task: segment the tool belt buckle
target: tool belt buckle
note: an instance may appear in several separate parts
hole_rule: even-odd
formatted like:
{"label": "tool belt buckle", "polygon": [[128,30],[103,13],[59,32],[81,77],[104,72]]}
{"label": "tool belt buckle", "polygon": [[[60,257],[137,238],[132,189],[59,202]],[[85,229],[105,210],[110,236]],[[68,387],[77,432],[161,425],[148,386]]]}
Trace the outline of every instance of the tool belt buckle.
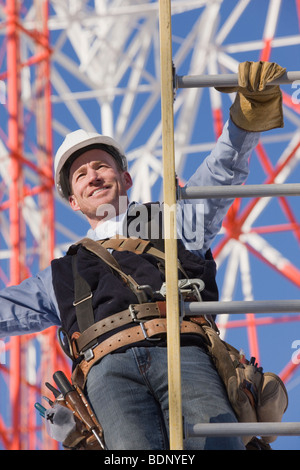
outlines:
{"label": "tool belt buckle", "polygon": [[87,350],[83,352],[84,359],[88,362],[94,358],[94,353],[92,348],[91,348],[87,349]]}
{"label": "tool belt buckle", "polygon": [[137,313],[135,309],[135,305],[131,304],[129,306],[129,311],[133,322],[138,323],[139,323],[140,326],[143,333],[144,337],[146,340],[151,342],[160,341],[161,338],[151,338],[149,337],[145,328],[144,323],[148,320],[144,319],[138,319],[136,315]]}
{"label": "tool belt buckle", "polygon": [[89,362],[91,360],[94,358],[94,354],[93,350],[98,344],[97,340],[94,340],[90,347],[85,350],[82,350],[80,354],[82,354],[84,357],[85,361]]}

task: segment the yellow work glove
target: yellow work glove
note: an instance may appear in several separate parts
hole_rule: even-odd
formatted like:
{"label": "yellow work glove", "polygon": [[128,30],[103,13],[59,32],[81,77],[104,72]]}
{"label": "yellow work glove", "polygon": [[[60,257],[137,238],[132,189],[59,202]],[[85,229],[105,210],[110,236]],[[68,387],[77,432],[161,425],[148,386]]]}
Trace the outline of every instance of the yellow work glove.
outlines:
{"label": "yellow work glove", "polygon": [[279,86],[267,86],[268,83],[280,77],[285,73],[286,69],[275,63],[267,62],[251,62],[247,61],[239,64],[238,77],[238,86],[230,88],[217,88],[218,91],[229,93],[237,91],[236,99],[230,109],[230,115],[233,122],[239,127],[245,130],[256,132],[266,131],[275,128],[284,126],[282,104],[282,94]]}

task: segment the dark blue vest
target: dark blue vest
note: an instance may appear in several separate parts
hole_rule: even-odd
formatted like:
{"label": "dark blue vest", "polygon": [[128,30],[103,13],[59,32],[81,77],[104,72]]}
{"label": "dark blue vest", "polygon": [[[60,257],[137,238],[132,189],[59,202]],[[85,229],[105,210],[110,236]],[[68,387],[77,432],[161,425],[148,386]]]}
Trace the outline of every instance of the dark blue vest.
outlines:
{"label": "dark blue vest", "polygon": [[[80,245],[73,245],[64,257],[53,260],[51,264],[52,268],[53,284],[55,293],[60,311],[62,326],[69,336],[79,330],[77,322],[75,309],[73,305],[74,297],[74,284],[72,268],[72,258],[76,252],[77,260],[77,268],[79,273],[88,283],[93,294],[92,300],[95,322],[104,319],[108,316],[127,309],[129,305],[138,303],[136,296],[118,275],[104,262],[97,256]],[[129,251],[114,251],[113,255],[125,273],[130,276],[140,285],[150,285],[154,291],[158,291],[165,279],[160,260],[148,253],[136,254]],[[216,271],[216,266],[210,250],[206,253],[206,258],[202,259],[185,249],[183,243],[178,239],[178,259],[189,278],[201,278],[205,284],[205,289],[200,293],[204,301],[218,301],[218,291],[215,279]],[[102,341],[119,330],[115,330],[101,337]],[[156,244],[159,248],[163,248],[163,240],[158,240]],[[183,274],[179,271],[178,277],[182,278]],[[159,295],[156,300],[162,300]]]}

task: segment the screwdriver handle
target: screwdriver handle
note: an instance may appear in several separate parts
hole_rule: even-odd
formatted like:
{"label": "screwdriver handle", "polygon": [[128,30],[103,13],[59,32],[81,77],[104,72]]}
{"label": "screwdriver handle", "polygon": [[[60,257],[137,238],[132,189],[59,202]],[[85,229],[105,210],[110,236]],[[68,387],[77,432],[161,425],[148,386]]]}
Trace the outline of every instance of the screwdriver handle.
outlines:
{"label": "screwdriver handle", "polygon": [[45,385],[53,394],[56,399],[60,394],[60,391],[58,390],[54,387],[48,382],[46,382]]}
{"label": "screwdriver handle", "polygon": [[58,371],[53,374],[53,378],[58,388],[64,397],[69,393],[74,391],[74,388],[65,375],[62,371]]}

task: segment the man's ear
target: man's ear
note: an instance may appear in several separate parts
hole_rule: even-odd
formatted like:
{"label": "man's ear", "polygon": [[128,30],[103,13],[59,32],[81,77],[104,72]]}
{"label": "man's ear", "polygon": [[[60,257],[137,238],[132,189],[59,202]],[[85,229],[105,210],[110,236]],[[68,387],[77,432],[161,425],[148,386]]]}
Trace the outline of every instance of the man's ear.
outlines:
{"label": "man's ear", "polygon": [[70,195],[72,196],[69,196],[69,203],[73,211],[77,211],[81,209],[80,208],[77,202],[77,200],[75,196],[74,195]]}
{"label": "man's ear", "polygon": [[130,172],[125,171],[123,174],[124,181],[125,183],[126,191],[130,189],[131,188],[133,184],[131,176],[129,173]]}

